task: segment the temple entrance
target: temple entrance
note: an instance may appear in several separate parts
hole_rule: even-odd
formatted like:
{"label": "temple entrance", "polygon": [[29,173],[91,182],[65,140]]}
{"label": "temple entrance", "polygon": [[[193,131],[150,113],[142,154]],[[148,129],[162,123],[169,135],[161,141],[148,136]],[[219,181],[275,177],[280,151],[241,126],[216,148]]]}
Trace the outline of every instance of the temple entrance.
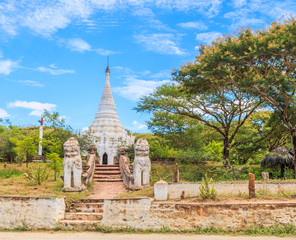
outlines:
{"label": "temple entrance", "polygon": [[102,165],[103,164],[108,164],[108,156],[105,152],[103,155]]}

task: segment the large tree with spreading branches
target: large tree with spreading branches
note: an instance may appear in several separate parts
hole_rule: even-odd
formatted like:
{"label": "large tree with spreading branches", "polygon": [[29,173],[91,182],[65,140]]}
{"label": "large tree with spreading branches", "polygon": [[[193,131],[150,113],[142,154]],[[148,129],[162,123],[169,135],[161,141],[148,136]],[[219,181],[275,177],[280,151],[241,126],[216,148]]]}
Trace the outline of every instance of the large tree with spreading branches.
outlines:
{"label": "large tree with spreading branches", "polygon": [[191,91],[195,91],[201,87],[205,90],[215,88],[226,89],[230,86],[235,87],[241,92],[246,93],[258,98],[263,99],[266,104],[277,112],[282,124],[286,127],[290,134],[294,155],[295,178],[296,176],[296,132],[295,117],[296,109],[295,105],[296,101],[295,95],[296,87],[296,20],[293,18],[272,23],[269,27],[262,30],[243,29],[235,35],[231,35],[218,39],[208,46],[201,46],[200,53],[193,64],[188,65],[181,69],[181,73],[184,77],[181,80],[182,84]]}

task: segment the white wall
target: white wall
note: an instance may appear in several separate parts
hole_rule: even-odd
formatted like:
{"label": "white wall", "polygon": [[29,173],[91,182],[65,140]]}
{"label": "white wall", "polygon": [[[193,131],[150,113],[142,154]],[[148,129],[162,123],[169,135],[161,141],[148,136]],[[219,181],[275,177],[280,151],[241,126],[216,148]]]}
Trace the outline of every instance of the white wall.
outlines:
{"label": "white wall", "polygon": [[[160,191],[164,191],[165,187],[164,186],[164,181],[161,185],[155,184],[154,187],[154,192],[155,200],[178,199],[180,199],[183,190],[185,197],[194,197],[199,196],[200,193],[199,189],[200,183],[167,183],[167,198],[164,197],[165,193]],[[228,195],[249,194],[248,183],[214,183],[214,187],[218,195]],[[287,191],[296,192],[296,183],[255,183],[255,191],[265,191],[273,193],[278,193],[282,191]],[[157,197],[162,195],[161,199]]]}
{"label": "white wall", "polygon": [[33,229],[51,229],[55,227],[59,220],[64,219],[65,209],[65,203],[64,198],[49,198],[27,197],[0,196],[0,229],[14,229],[24,225],[24,224]]}

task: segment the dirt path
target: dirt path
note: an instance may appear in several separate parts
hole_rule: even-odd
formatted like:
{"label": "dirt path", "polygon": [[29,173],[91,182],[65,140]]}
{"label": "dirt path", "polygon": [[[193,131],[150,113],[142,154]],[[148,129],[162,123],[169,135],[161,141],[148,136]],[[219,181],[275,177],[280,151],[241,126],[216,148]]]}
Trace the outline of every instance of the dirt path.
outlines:
{"label": "dirt path", "polygon": [[175,234],[108,234],[98,233],[82,232],[76,233],[74,232],[70,233],[48,232],[0,232],[0,240],[13,240],[17,239],[26,240],[79,240],[83,239],[92,240],[130,240],[134,239],[149,240],[202,240],[291,240],[295,240],[295,237],[285,237],[263,236],[252,237],[250,236],[232,236],[224,235],[226,236],[210,235],[193,235],[181,234],[183,235]]}
{"label": "dirt path", "polygon": [[115,198],[117,195],[128,192],[128,191],[125,186],[124,183],[120,182],[94,182],[93,185],[94,185],[94,189],[93,194],[87,197],[89,199],[108,199]]}

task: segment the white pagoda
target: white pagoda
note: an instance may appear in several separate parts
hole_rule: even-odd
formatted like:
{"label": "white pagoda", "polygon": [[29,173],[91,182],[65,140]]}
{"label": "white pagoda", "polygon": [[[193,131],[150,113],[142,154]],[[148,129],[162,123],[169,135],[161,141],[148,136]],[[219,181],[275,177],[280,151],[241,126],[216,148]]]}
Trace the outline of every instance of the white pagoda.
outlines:
{"label": "white pagoda", "polygon": [[93,142],[97,147],[99,158],[100,164],[114,165],[114,159],[117,154],[117,149],[121,146],[126,146],[134,144],[135,137],[129,135],[119,120],[119,116],[117,115],[116,108],[113,98],[110,83],[109,81],[110,71],[108,64],[106,70],[106,80],[104,89],[101,100],[98,107],[98,111],[96,115],[94,120],[89,128],[93,136]]}

